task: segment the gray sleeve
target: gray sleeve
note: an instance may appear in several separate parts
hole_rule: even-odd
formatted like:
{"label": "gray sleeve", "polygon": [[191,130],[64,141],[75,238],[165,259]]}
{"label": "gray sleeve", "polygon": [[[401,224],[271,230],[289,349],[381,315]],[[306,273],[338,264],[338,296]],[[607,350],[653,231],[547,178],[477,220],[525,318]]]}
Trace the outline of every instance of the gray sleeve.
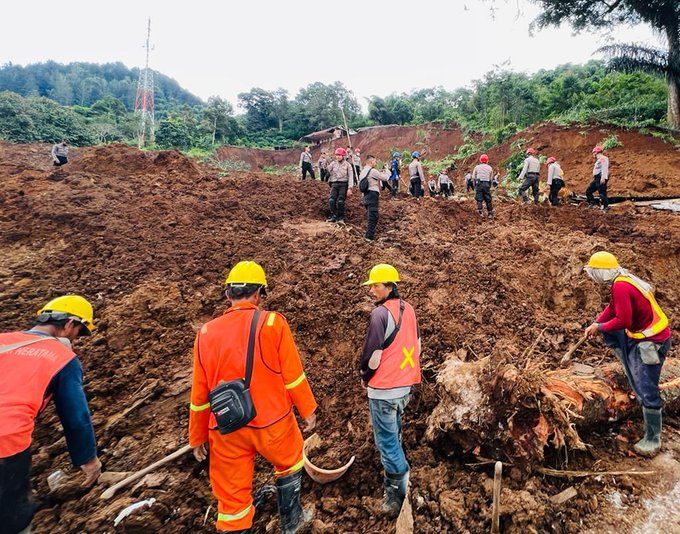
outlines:
{"label": "gray sleeve", "polygon": [[364,345],[361,358],[360,369],[361,378],[367,383],[375,373],[375,370],[369,368],[369,361],[376,350],[382,350],[384,342],[388,321],[389,311],[383,306],[378,306],[371,312],[369,326]]}
{"label": "gray sleeve", "polygon": [[523,166],[520,174],[518,177],[518,181],[523,179],[527,171],[528,167],[528,158],[524,160]]}
{"label": "gray sleeve", "polygon": [[608,157],[606,157],[601,159],[601,180],[608,180],[609,168],[609,161]]}

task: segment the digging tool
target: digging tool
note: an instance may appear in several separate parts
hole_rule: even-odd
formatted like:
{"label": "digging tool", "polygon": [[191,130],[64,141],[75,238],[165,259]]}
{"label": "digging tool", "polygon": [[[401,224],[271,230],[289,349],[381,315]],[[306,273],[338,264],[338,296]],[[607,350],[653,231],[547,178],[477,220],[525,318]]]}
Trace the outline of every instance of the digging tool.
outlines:
{"label": "digging tool", "polygon": [[120,489],[127,486],[150,472],[168,463],[192,450],[191,446],[187,444],[164,458],[154,463],[143,469],[136,472],[119,482],[110,487],[102,493],[100,499],[109,499]]}
{"label": "digging tool", "polygon": [[330,470],[316,467],[308,458],[308,453],[321,445],[321,440],[317,433],[315,433],[305,440],[303,450],[304,466],[305,470],[312,480],[320,484],[326,484],[335,481],[344,475],[355,460],[355,456],[352,456],[348,462],[343,466],[339,468]]}
{"label": "digging tool", "polygon": [[583,336],[580,340],[567,351],[562,358],[559,365],[566,365],[570,360],[575,351],[587,340],[586,336]]}
{"label": "digging tool", "polygon": [[498,461],[495,464],[494,472],[493,495],[492,523],[491,534],[500,534],[500,529],[499,518],[502,474],[502,462]]}

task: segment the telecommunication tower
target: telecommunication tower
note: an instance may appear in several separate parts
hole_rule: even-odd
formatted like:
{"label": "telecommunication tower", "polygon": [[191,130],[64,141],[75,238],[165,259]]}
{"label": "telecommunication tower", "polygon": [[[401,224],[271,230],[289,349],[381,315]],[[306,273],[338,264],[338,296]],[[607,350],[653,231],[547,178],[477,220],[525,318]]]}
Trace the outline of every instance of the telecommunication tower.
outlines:
{"label": "telecommunication tower", "polygon": [[137,132],[138,140],[138,145],[140,148],[144,146],[147,140],[151,144],[155,143],[154,126],[154,89],[153,72],[149,67],[149,59],[150,53],[153,48],[150,44],[151,20],[149,17],[147,32],[147,36],[144,48],[146,52],[146,61],[145,68],[140,71],[135,103],[135,115],[137,116],[138,126]]}

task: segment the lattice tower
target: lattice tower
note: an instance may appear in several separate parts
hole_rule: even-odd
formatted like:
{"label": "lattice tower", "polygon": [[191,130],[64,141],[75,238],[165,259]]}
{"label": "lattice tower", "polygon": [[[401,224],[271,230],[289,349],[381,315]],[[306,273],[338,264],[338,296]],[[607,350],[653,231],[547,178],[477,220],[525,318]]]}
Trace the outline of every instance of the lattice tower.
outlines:
{"label": "lattice tower", "polygon": [[150,43],[151,20],[150,17],[148,21],[147,36],[144,47],[146,54],[146,61],[145,68],[140,71],[135,103],[135,114],[137,117],[137,127],[138,145],[140,148],[145,146],[147,140],[152,145],[155,141],[154,94],[154,81],[153,72],[149,67],[149,59],[151,50],[153,49]]}

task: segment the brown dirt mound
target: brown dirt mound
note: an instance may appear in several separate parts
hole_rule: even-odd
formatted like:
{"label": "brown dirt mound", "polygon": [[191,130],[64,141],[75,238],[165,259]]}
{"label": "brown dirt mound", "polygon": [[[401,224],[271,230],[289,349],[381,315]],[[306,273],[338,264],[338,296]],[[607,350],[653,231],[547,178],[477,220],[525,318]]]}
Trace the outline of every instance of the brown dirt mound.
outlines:
{"label": "brown dirt mound", "polygon": [[[346,229],[324,224],[328,187],[318,182],[297,183],[282,177],[286,187],[272,186],[272,177],[245,172],[223,177],[174,153],[142,153],[122,147],[76,149],[61,181],[50,181],[49,147],[0,144],[0,276],[1,320],[4,329],[25,328],[44,300],[65,292],[81,292],[94,302],[98,328],[95,336],[79,344],[102,461],[108,471],[135,471],[186,443],[192,340],[201,323],[225,310],[222,283],[229,266],[246,257],[263,263],[272,286],[267,307],[284,313],[290,321],[320,407],[318,431],[324,442],[336,444],[338,466],[352,450],[357,462],[340,482],[322,488],[305,479],[303,501],[316,503],[318,532],[394,532],[393,523],[376,512],[382,491],[381,469],[368,421],[366,400],[356,370],[371,303],[359,284],[375,262],[391,262],[401,271],[403,292],[419,313],[424,344],[424,380],[407,411],[404,440],[412,471],[414,511],[417,532],[489,531],[489,469],[463,465],[470,460],[432,446],[423,440],[428,416],[438,401],[433,380],[445,355],[464,347],[473,359],[500,353],[508,360],[516,359],[545,327],[547,332],[534,353],[550,365],[580,336],[583,327],[603,305],[603,297],[582,276],[581,267],[591,252],[605,247],[639,275],[652,281],[675,329],[679,328],[680,219],[670,214],[623,208],[606,214],[570,207],[521,206],[498,199],[497,221],[480,223],[471,203],[432,199],[383,201],[377,244],[363,242],[364,212],[356,193],[349,198]],[[34,438],[34,485],[42,505],[35,521],[37,532],[111,532],[113,517],[129,503],[155,496],[155,506],[124,522],[128,532],[211,532],[204,518],[213,500],[204,466],[188,455],[162,471],[169,475],[159,488],[126,489],[110,501],[100,501],[101,487],[68,497],[49,496],[45,477],[56,468],[68,469],[68,459],[57,418],[51,407],[39,422]],[[546,499],[569,485],[563,481],[512,472],[505,485],[510,494],[502,520],[506,532],[577,532],[582,524],[619,513],[606,499],[614,484],[611,478],[577,483],[581,497],[559,508]],[[570,467],[644,467],[645,461],[627,458],[627,449],[613,448],[610,427],[582,437],[594,446],[589,454],[570,455]],[[638,512],[657,486],[636,478],[626,490],[626,503]],[[263,532],[276,513],[272,499],[259,511],[254,532]],[[273,480],[271,469],[258,461],[255,487]],[[587,349],[589,358],[610,358],[598,344]],[[638,421],[623,433],[631,441],[640,433]],[[119,415],[140,398],[144,402],[124,417]],[[667,447],[673,447],[673,432],[669,430]]]}

